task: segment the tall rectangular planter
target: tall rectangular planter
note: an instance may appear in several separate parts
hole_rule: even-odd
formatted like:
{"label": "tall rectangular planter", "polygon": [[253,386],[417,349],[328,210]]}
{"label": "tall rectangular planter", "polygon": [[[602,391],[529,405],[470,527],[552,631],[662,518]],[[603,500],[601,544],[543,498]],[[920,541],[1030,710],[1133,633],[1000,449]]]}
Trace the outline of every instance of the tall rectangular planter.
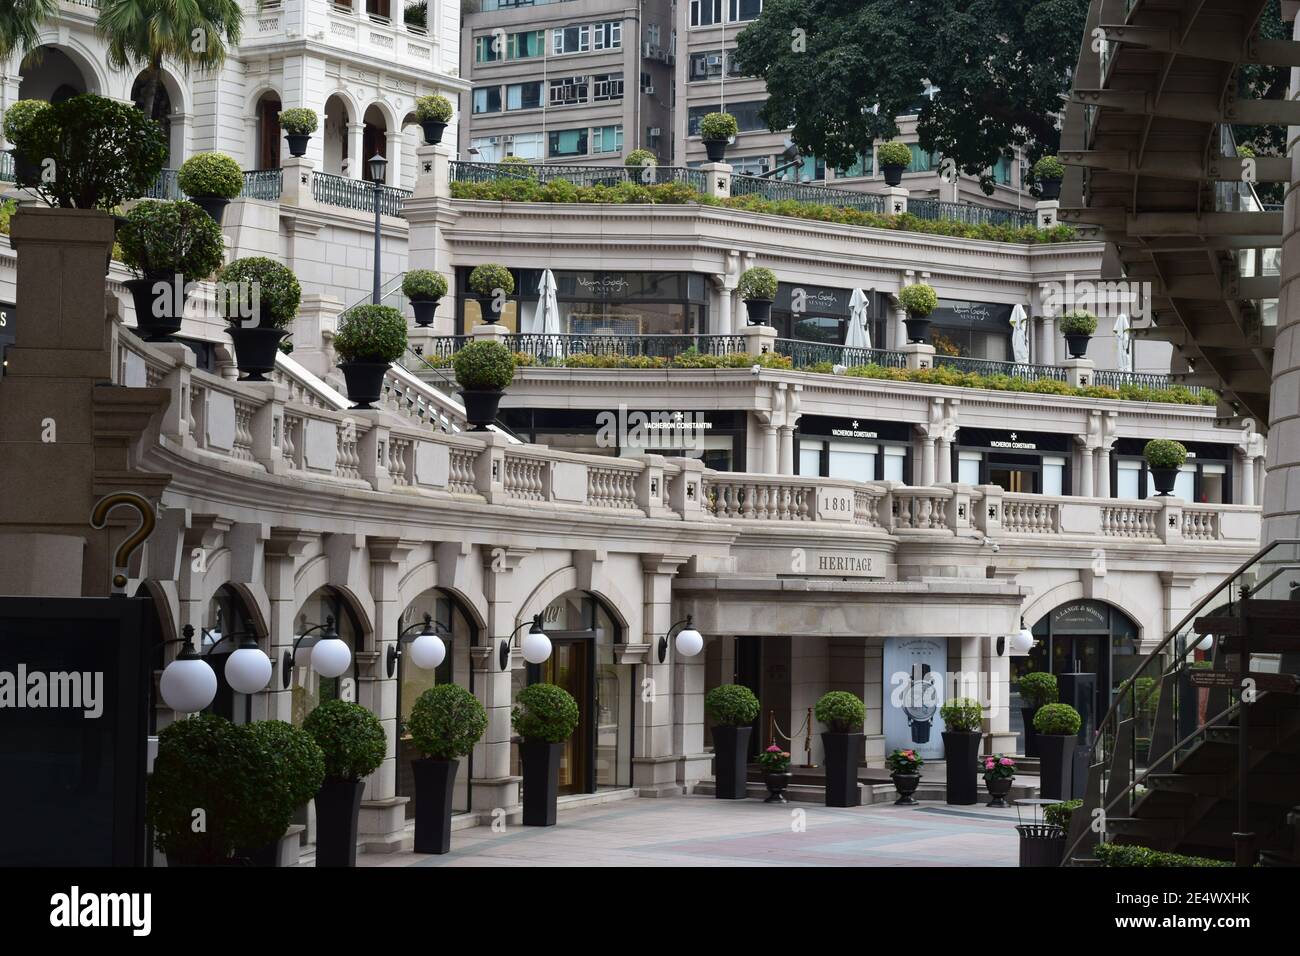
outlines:
{"label": "tall rectangular planter", "polygon": [[426,759],[411,761],[415,784],[415,808],[414,851],[418,853],[445,854],[450,850],[452,809],[455,782],[459,761]]}
{"label": "tall rectangular planter", "polygon": [[1024,728],[1024,757],[1039,757],[1038,735],[1033,726],[1033,718],[1039,708],[1035,707],[1022,707],[1021,710]]}
{"label": "tall rectangular planter", "polygon": [[1076,736],[1071,735],[1038,734],[1040,754],[1040,796],[1046,799],[1069,800],[1073,793],[1073,757],[1077,742]]}
{"label": "tall rectangular planter", "polygon": [[979,801],[977,763],[982,734],[978,732],[954,731],[943,731],[942,736],[945,750],[946,770],[946,803],[954,805],[973,805]]}
{"label": "tall rectangular planter", "polygon": [[745,799],[747,790],[747,770],[750,738],[753,727],[716,726],[712,728],[714,751],[715,798],[720,799]]}
{"label": "tall rectangular planter", "polygon": [[564,744],[525,740],[520,745],[520,749],[523,777],[523,826],[553,826],[556,822],[559,767]]}
{"label": "tall rectangular planter", "polygon": [[355,867],[359,812],[365,781],[357,780],[325,780],[315,798],[316,818],[316,867]]}
{"label": "tall rectangular planter", "polygon": [[864,733],[845,733],[823,732],[821,736],[824,748],[826,776],[825,805],[829,807],[855,807],[860,805],[860,791],[858,783],[858,772],[863,751]]}

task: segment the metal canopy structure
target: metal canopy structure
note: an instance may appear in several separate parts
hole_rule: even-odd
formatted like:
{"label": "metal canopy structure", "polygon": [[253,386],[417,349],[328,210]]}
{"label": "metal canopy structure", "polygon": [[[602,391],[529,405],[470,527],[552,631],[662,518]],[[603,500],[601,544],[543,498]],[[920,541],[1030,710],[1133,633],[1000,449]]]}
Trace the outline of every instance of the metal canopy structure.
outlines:
{"label": "metal canopy structure", "polygon": [[1134,334],[1174,344],[1174,372],[1186,383],[1218,390],[1222,418],[1252,418],[1259,432],[1267,429],[1273,338],[1276,330],[1282,212],[1260,205],[1251,182],[1290,181],[1290,160],[1280,157],[1238,158],[1229,123],[1300,125],[1300,101],[1253,101],[1239,97],[1236,81],[1240,64],[1300,65],[1300,43],[1259,40],[1256,30],[1267,0],[1093,0],[1062,130],[1061,160],[1068,166],[1059,217],[1105,239],[1104,280],[1149,284],[1148,321],[1134,324]]}

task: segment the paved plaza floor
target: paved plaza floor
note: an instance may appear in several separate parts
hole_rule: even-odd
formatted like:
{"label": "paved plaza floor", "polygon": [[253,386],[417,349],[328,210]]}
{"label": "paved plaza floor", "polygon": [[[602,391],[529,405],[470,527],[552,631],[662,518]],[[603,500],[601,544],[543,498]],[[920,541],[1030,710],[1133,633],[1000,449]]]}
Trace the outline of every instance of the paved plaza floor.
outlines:
{"label": "paved plaza floor", "polygon": [[358,866],[700,866],[1017,866],[1016,809],[989,809],[983,806],[957,807],[925,802],[913,807],[896,807],[891,804],[842,809],[810,804],[768,805],[758,800],[726,801],[700,796],[665,799],[634,799],[561,811],[556,827],[537,828],[512,825],[497,833],[489,825],[454,831],[450,854],[436,856],[408,853],[359,855]]}

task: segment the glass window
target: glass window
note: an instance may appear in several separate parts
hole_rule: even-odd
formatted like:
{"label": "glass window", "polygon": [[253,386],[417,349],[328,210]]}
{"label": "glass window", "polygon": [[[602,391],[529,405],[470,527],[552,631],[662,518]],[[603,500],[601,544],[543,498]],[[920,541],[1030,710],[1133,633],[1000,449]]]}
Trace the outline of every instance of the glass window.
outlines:
{"label": "glass window", "polygon": [[924,152],[918,144],[908,144],[912,154],[911,160],[906,172],[924,172],[929,171],[937,165],[939,161],[937,154]]}
{"label": "glass window", "polygon": [[508,143],[507,155],[512,155],[529,160],[540,160],[544,159],[543,148],[544,144],[542,132],[514,134],[512,142]]}
{"label": "glass window", "polygon": [[549,131],[548,155],[552,157],[563,156],[577,156],[586,155],[588,151],[588,131],[585,127],[578,129]]}
{"label": "glass window", "polygon": [[1208,462],[1201,465],[1201,486],[1200,501],[1206,503],[1226,503],[1225,497],[1226,465]]}
{"label": "glass window", "polygon": [[904,478],[904,468],[906,453],[905,449],[885,447],[884,452],[884,464],[883,479],[902,482]]}
{"label": "glass window", "polygon": [[763,5],[762,0],[729,0],[728,20],[732,22],[755,20],[761,13]]}
{"label": "glass window", "polygon": [[878,446],[870,444],[831,442],[829,446],[828,471],[829,477],[860,481],[875,481]]}
{"label": "glass window", "polygon": [[621,124],[602,127],[597,127],[592,129],[592,153],[614,153],[622,151],[622,135],[623,131]]}
{"label": "glass window", "polygon": [[660,25],[656,23],[647,24],[647,42],[653,47],[661,47],[662,33]]}
{"label": "glass window", "polygon": [[[739,103],[729,103],[727,109],[736,119],[740,132],[767,130],[768,126],[761,116],[761,111],[766,101],[754,101]],[[719,105],[713,105],[691,107],[688,111],[688,136],[699,136],[699,123],[706,114],[719,111]]]}
{"label": "glass window", "polygon": [[1194,491],[1196,466],[1192,464],[1185,464],[1179,471],[1174,486],[1173,495],[1191,503],[1196,500]]}
{"label": "glass window", "polygon": [[619,73],[614,74],[601,74],[593,77],[593,101],[609,101],[622,99],[624,91],[623,75]]}
{"label": "glass window", "polygon": [[1117,460],[1117,476],[1115,494],[1115,498],[1130,500],[1139,500],[1140,496],[1140,480],[1143,462],[1134,460]]}
{"label": "glass window", "polygon": [[481,63],[494,62],[501,59],[501,52],[498,48],[499,44],[495,42],[496,38],[492,35],[475,36],[475,62]]}
{"label": "glass window", "polygon": [[540,108],[542,85],[540,81],[512,84],[506,87],[506,111],[515,110]]}
{"label": "glass window", "polygon": [[472,111],[475,114],[492,113],[501,112],[501,94],[500,87],[495,86],[486,88],[478,88],[473,90],[473,102]]}
{"label": "glass window", "polygon": [[595,24],[592,28],[593,48],[597,50],[610,49],[617,49],[621,47],[621,21],[608,21]]}
{"label": "glass window", "polygon": [[960,452],[958,464],[958,482],[977,486],[980,482],[980,467],[983,455],[977,452]]}
{"label": "glass window", "polygon": [[582,25],[562,28],[557,28],[552,31],[553,44],[552,53],[558,55],[589,51],[591,41],[591,27],[587,25]]}
{"label": "glass window", "polygon": [[874,154],[869,151],[860,156],[851,166],[836,170],[836,176],[846,178],[851,177],[870,176],[874,175]]}
{"label": "glass window", "polygon": [[801,440],[799,456],[799,475],[804,476],[820,476],[821,460],[822,442],[817,440]]}
{"label": "glass window", "polygon": [[470,146],[477,151],[471,158],[478,162],[485,163],[498,163],[503,155],[499,137],[472,138]]}
{"label": "glass window", "polygon": [[511,34],[508,40],[507,49],[507,54],[510,59],[519,59],[537,57],[543,55],[543,47],[545,40],[545,30],[538,30]]}
{"label": "glass window", "polygon": [[991,168],[991,174],[995,182],[1004,185],[1008,185],[1012,184],[1013,162],[1012,156],[1004,156]]}
{"label": "glass window", "polygon": [[558,79],[550,81],[550,96],[549,101],[552,106],[577,105],[586,101],[588,93],[588,79],[585,75]]}
{"label": "glass window", "polygon": [[1044,456],[1042,460],[1042,495],[1063,495],[1065,458],[1051,457]]}
{"label": "glass window", "polygon": [[691,0],[690,7],[690,26],[704,26],[719,23],[722,18],[722,0]]}

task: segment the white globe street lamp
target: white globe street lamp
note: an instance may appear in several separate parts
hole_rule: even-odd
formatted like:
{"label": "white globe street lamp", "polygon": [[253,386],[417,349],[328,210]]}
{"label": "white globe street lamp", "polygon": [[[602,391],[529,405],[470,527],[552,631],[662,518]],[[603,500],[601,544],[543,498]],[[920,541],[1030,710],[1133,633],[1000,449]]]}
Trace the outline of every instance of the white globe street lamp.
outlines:
{"label": "white globe street lamp", "polygon": [[698,654],[703,649],[704,641],[702,634],[693,626],[692,616],[688,615],[683,621],[677,622],[671,626],[668,633],[659,639],[657,650],[659,663],[664,663],[667,655],[669,640],[676,630],[675,648],[679,656],[692,657]]}

